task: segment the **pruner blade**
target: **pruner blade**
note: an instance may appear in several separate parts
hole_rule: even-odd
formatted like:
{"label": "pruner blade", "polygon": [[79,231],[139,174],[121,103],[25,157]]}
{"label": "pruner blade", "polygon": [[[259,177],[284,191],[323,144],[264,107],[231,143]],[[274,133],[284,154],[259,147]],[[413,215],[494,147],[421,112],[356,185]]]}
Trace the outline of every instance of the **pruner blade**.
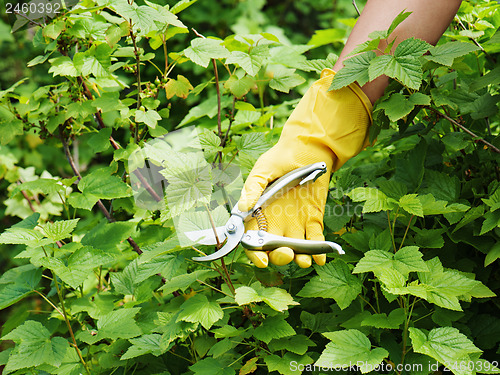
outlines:
{"label": "pruner blade", "polygon": [[214,253],[206,256],[200,257],[194,257],[193,260],[198,261],[210,261],[219,259],[225,256],[235,249],[240,243],[243,237],[245,228],[244,227],[243,219],[238,216],[232,215],[228,221],[225,227],[225,238],[227,238],[226,242],[223,247]]}

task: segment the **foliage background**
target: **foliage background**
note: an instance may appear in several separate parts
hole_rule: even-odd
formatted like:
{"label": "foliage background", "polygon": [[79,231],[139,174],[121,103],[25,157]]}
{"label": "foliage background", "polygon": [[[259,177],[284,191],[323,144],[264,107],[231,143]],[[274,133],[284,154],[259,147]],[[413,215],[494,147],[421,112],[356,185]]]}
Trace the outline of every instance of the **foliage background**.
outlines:
{"label": "foliage background", "polygon": [[[292,373],[289,363],[344,365],[361,360],[370,365],[424,364],[422,375],[447,366],[456,374],[497,373],[492,364],[498,363],[500,332],[498,289],[500,198],[498,159],[498,106],[500,19],[497,2],[464,1],[458,16],[439,44],[462,42],[435,49],[412,40],[387,58],[401,70],[384,71],[388,60],[358,58],[334,81],[337,87],[385,73],[396,79],[375,109],[372,135],[378,141],[334,175],[325,218],[327,239],[340,242],[347,255],[330,257],[327,266],[303,270],[294,265],[257,270],[237,251],[228,264],[213,264],[211,270],[189,261],[196,253],[177,244],[169,211],[149,212],[136,207],[131,194],[127,157],[143,142],[166,133],[189,121],[200,129],[208,159],[236,160],[247,172],[260,154],[273,144],[293,106],[324,67],[331,67],[357,17],[351,1],[191,1],[167,2],[172,13],[161,13],[151,2],[138,3],[147,16],[162,14],[156,24],[117,1],[80,1],[82,11],[60,16],[43,30],[37,27],[10,34],[5,13],[0,24],[0,96],[1,256],[0,299],[2,334],[0,361],[5,373],[74,374],[175,374]],[[193,29],[201,34],[225,40],[205,50]],[[217,59],[221,96],[218,122],[216,81],[211,59]],[[83,179],[78,183],[64,153],[69,150]],[[166,28],[167,63],[158,30],[162,22]],[[117,222],[107,224],[100,203]],[[141,93],[137,89],[137,61],[140,65]],[[470,129],[477,137],[466,134],[460,126]],[[116,77],[127,87],[116,86]]]}

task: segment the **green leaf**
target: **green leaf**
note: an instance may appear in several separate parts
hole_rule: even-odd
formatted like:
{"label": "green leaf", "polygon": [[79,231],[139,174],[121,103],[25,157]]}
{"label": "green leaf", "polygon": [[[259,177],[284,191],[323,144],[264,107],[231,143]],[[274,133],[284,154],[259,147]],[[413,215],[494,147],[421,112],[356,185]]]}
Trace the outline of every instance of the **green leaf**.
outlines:
{"label": "green leaf", "polygon": [[170,10],[173,14],[177,14],[190,6],[196,2],[198,0],[181,0],[177,2]]}
{"label": "green leaf", "polygon": [[108,149],[110,146],[110,138],[112,130],[111,128],[106,128],[102,129],[98,132],[94,134],[89,138],[88,143],[95,153],[99,153],[104,151]]}
{"label": "green leaf", "polygon": [[482,235],[490,231],[495,228],[500,227],[500,210],[496,210],[498,211],[491,212],[487,212],[484,216],[485,219],[482,225],[480,235]]}
{"label": "green leaf", "polygon": [[271,340],[276,339],[292,336],[296,334],[295,330],[286,322],[283,316],[279,315],[274,315],[276,316],[267,317],[264,321],[259,327],[255,328],[253,332],[253,336],[257,339],[266,343],[269,344]]}
{"label": "green leaf", "polygon": [[280,69],[274,73],[273,77],[269,83],[269,85],[272,89],[283,92],[288,93],[290,89],[299,85],[305,82],[305,79],[299,75],[295,73],[295,69]]}
{"label": "green leaf", "polygon": [[347,308],[357,296],[361,293],[362,285],[358,277],[352,275],[348,265],[340,259],[332,261],[323,266],[314,266],[318,276],[313,277],[299,292],[298,295],[304,297],[310,297],[333,298],[337,303],[341,309]]}
{"label": "green leaf", "polygon": [[92,270],[102,265],[108,264],[114,260],[114,257],[103,251],[89,246],[84,246],[74,252],[68,259],[67,265],[60,259],[47,257],[41,258],[40,262],[43,266],[52,270],[63,282],[76,289],[92,275]]}
{"label": "green leaf", "polygon": [[90,49],[84,52],[80,52],[76,53],[73,59],[73,63],[79,74],[86,76],[93,74],[96,78],[109,76],[109,70],[111,63],[111,48],[108,44],[104,43],[97,46],[93,45]]}
{"label": "green leaf", "polygon": [[356,273],[374,272],[374,274],[378,276],[384,271],[388,269],[393,269],[397,271],[407,278],[410,272],[420,271],[421,272],[427,272],[428,268],[422,258],[423,254],[419,250],[417,246],[405,246],[395,253],[379,250],[371,250],[365,253],[363,258],[358,263],[352,273]]}
{"label": "green leaf", "polygon": [[180,313],[176,321],[184,321],[194,323],[199,323],[207,330],[211,328],[214,323],[223,318],[224,312],[218,303],[209,301],[205,295],[197,294],[190,298],[181,305]]}
{"label": "green leaf", "polygon": [[429,302],[445,308],[458,311],[463,311],[459,303],[458,297],[466,294],[470,292],[476,287],[483,284],[481,282],[470,278],[462,274],[455,270],[446,270],[443,268],[439,258],[436,257],[426,262],[430,272],[418,273],[418,277],[420,281],[425,287],[427,292],[425,298]]}
{"label": "green leaf", "polygon": [[444,228],[440,229],[420,229],[415,227],[412,229],[416,232],[415,241],[416,245],[422,248],[442,248],[445,244],[442,234],[447,231]]}
{"label": "green leaf", "polygon": [[452,327],[441,327],[432,329],[428,334],[424,331],[414,327],[409,327],[409,336],[411,340],[413,348],[415,352],[427,355],[435,359],[442,364],[452,370],[454,374],[461,375],[476,373],[469,371],[465,365],[465,370],[460,368],[456,363],[463,363],[467,364],[471,360],[468,355],[483,352],[478,348],[464,335],[457,329]]}
{"label": "green leaf", "polygon": [[235,370],[223,363],[211,357],[208,357],[204,359],[197,362],[193,365],[188,368],[195,373],[193,375],[235,375]]}
{"label": "green leaf", "polygon": [[372,61],[376,56],[375,52],[371,51],[355,56],[344,61],[344,66],[338,71],[333,79],[329,90],[337,90],[349,85],[354,82],[356,82],[361,86],[367,83],[370,79],[368,72],[368,69]]}
{"label": "green leaf", "polygon": [[298,369],[304,368],[308,365],[314,363],[313,359],[306,355],[299,355],[292,353],[287,352],[282,358],[277,355],[268,355],[264,357],[264,362],[266,363],[268,372],[269,373],[276,371],[283,375],[295,375],[302,372]]}
{"label": "green leaf", "polygon": [[30,191],[36,194],[41,193],[45,195],[55,194],[60,193],[66,190],[66,187],[56,179],[46,178],[40,178],[35,180],[22,183],[23,184],[18,185],[11,191],[10,196],[12,197],[21,191]]}
{"label": "green leaf", "polygon": [[423,213],[422,204],[419,199],[418,200],[417,194],[407,194],[400,198],[399,202],[399,206],[406,211],[412,215],[423,217]]}
{"label": "green leaf", "polygon": [[117,251],[117,246],[124,240],[129,237],[137,224],[133,222],[118,222],[108,223],[104,221],[90,229],[81,240],[82,245],[86,245],[112,253]]}
{"label": "green leaf", "polygon": [[489,251],[485,258],[484,265],[485,267],[491,264],[500,258],[500,242],[497,242]]}
{"label": "green leaf", "polygon": [[[21,135],[24,133],[23,122],[19,119],[15,118],[11,113],[5,110],[5,112],[0,106],[0,116],[1,114],[3,118],[0,119],[0,129],[1,127],[0,136],[0,144],[5,145],[9,143],[19,135]],[[7,117],[3,117],[4,115]]]}
{"label": "green leaf", "polygon": [[235,292],[235,299],[239,306],[255,302],[264,302],[276,311],[282,311],[287,310],[289,305],[299,305],[287,291],[283,289],[274,287],[263,287],[259,282],[255,282],[249,287],[245,286],[237,288]]}
{"label": "green leaf", "polygon": [[478,78],[473,82],[472,82],[470,86],[470,90],[475,91],[479,90],[490,85],[495,85],[500,83],[500,67],[497,66],[492,70],[483,76]]}
{"label": "green leaf", "polygon": [[38,366],[44,364],[46,364],[58,367],[62,362],[69,347],[68,341],[61,337],[50,338],[51,334],[40,322],[28,320],[4,336],[1,340],[12,340],[16,342],[16,346],[9,356],[9,359],[5,368],[5,372],[9,373],[19,369]]}
{"label": "green leaf", "polygon": [[5,272],[0,278],[0,310],[12,305],[33,292],[37,287],[41,279],[43,270],[40,268],[35,268],[32,264],[13,268]]}
{"label": "green leaf", "polygon": [[72,232],[80,219],[73,219],[71,220],[61,220],[51,223],[50,222],[45,224],[42,229],[46,236],[53,240],[54,242],[62,240],[69,237]]}
{"label": "green leaf", "polygon": [[468,43],[456,41],[454,42],[450,42],[429,48],[430,55],[424,56],[427,60],[431,61],[450,67],[453,65],[453,61],[457,58],[465,55],[471,52],[479,50],[479,48],[472,43]]}
{"label": "green leaf", "polygon": [[390,120],[394,122],[408,115],[412,111],[414,107],[406,98],[406,97],[399,93],[395,93],[390,96],[388,100],[384,101],[377,106],[377,108],[383,109],[385,113]]}
{"label": "green leaf", "polygon": [[236,51],[232,51],[229,56],[226,60],[226,64],[236,64],[239,66],[247,73],[251,76],[255,76],[259,71],[266,58],[269,56],[269,50],[267,45],[263,45],[253,47],[249,52]]}
{"label": "green leaf", "polygon": [[165,350],[161,347],[160,343],[161,339],[161,335],[157,334],[147,334],[149,335],[144,335],[137,338],[133,338],[129,340],[132,345],[128,349],[125,354],[121,358],[121,360],[129,359],[133,358],[150,353],[158,357],[159,355],[163,354]]}
{"label": "green leaf", "polygon": [[191,46],[184,50],[184,55],[190,59],[193,62],[207,69],[209,63],[211,59],[217,59],[224,58],[229,56],[229,51],[222,45],[222,41],[220,39],[204,38],[197,38],[191,41]]}
{"label": "green leaf", "polygon": [[343,29],[332,28],[330,29],[316,30],[314,34],[311,38],[307,44],[309,45],[313,45],[314,47],[318,47],[323,45],[330,44],[343,41],[347,30]]}
{"label": "green leaf", "polygon": [[397,80],[407,87],[416,90],[419,90],[423,76],[421,65],[418,59],[421,56],[429,49],[430,45],[421,39],[410,38],[401,42],[396,48],[394,55],[384,55],[376,57],[371,62],[368,71],[370,81],[384,74]]}
{"label": "green leaf", "polygon": [[385,359],[389,354],[384,348],[377,348],[371,349],[371,344],[369,339],[361,332],[355,329],[340,331],[323,333],[331,342],[328,344],[316,363],[317,366],[332,368],[346,366],[348,367],[354,364],[358,365],[362,373],[366,373],[371,371]]}
{"label": "green leaf", "polygon": [[177,75],[177,80],[170,78],[165,86],[166,94],[168,100],[174,96],[186,99],[190,91],[193,90],[193,86],[191,84],[188,79],[181,75]]}
{"label": "green leaf", "polygon": [[94,338],[98,341],[105,338],[115,340],[121,338],[128,339],[139,336],[143,333],[135,321],[134,316],[139,312],[140,308],[121,308],[104,315],[98,319],[97,326],[97,334]]}
{"label": "green leaf", "polygon": [[78,189],[87,196],[91,196],[100,199],[113,199],[131,196],[132,194],[131,188],[117,176],[111,174],[108,168],[101,168],[94,171],[83,177],[78,184]]}
{"label": "green leaf", "polygon": [[135,120],[138,122],[143,122],[149,127],[153,129],[157,126],[157,121],[161,120],[162,119],[160,115],[154,110],[149,110],[143,111],[145,110],[138,109],[135,113]]}
{"label": "green leaf", "polygon": [[338,58],[338,56],[333,53],[329,53],[326,59],[319,59],[303,61],[293,65],[292,67],[300,70],[308,72],[313,71],[319,74],[325,69],[332,69],[334,66]]}
{"label": "green leaf", "polygon": [[200,145],[203,149],[204,153],[207,158],[214,156],[219,152],[222,151],[221,140],[214,132],[207,129],[202,129],[198,134]]}
{"label": "green leaf", "polygon": [[173,152],[172,156],[177,159],[171,159],[160,172],[167,180],[169,184],[165,190],[168,207],[172,216],[175,217],[200,204],[209,204],[212,191],[212,179],[211,168],[205,159],[202,153],[196,153],[186,154],[178,152]]}
{"label": "green leaf", "polygon": [[483,198],[482,200],[486,205],[490,207],[490,211],[496,211],[499,207],[500,209],[500,188],[498,188],[488,197],[490,198]]}
{"label": "green leaf", "polygon": [[146,34],[156,27],[155,21],[162,22],[166,22],[167,20],[164,15],[160,14],[157,10],[149,6],[143,5],[139,6],[134,3],[130,4],[126,1],[113,1],[112,5],[117,14],[118,14],[127,20],[131,20],[133,26],[136,33],[140,29],[142,34]]}
{"label": "green leaf", "polygon": [[296,335],[288,337],[277,339],[273,339],[268,345],[269,349],[273,352],[284,350],[292,352],[299,355],[304,355],[307,351],[309,346],[316,346],[316,344],[306,336],[302,335]]}
{"label": "green leaf", "polygon": [[422,204],[422,208],[424,216],[458,212],[463,212],[467,211],[471,207],[461,204],[452,204],[448,205],[448,202],[441,200],[436,201],[432,194],[427,194],[425,195],[419,195],[418,198]]}
{"label": "green leaf", "polygon": [[176,276],[166,281],[164,285],[160,289],[166,295],[179,290],[184,291],[190,286],[199,280],[202,281],[214,277],[218,275],[215,271],[209,270],[197,270],[190,273],[187,273]]}
{"label": "green leaf", "polygon": [[400,325],[404,322],[405,318],[405,314],[403,308],[398,308],[390,312],[388,316],[384,313],[370,315],[370,316],[364,319],[361,323],[362,326],[371,326],[376,328],[389,329],[398,329]]}
{"label": "green leaf", "polygon": [[240,79],[236,75],[232,74],[229,78],[224,84],[225,88],[230,90],[230,91],[235,97],[239,99],[246,95],[255,84],[255,80],[251,77],[246,75]]}
{"label": "green leaf", "polygon": [[376,212],[392,209],[395,205],[396,201],[387,197],[380,189],[359,187],[350,191],[347,195],[355,202],[360,202],[365,201],[363,208],[363,213]]}

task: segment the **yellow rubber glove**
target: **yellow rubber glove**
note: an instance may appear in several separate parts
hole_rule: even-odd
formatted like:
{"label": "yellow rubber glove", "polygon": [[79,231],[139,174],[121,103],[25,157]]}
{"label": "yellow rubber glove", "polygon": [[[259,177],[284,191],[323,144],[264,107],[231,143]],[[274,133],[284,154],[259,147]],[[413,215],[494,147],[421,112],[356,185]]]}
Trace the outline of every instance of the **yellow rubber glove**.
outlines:
{"label": "yellow rubber glove", "polygon": [[[268,184],[294,169],[316,162],[327,162],[327,172],[314,182],[293,188],[263,210],[268,222],[268,231],[274,234],[293,238],[324,241],[323,228],[323,218],[331,173],[337,170],[348,160],[364,149],[368,144],[368,129],[372,121],[371,116],[372,106],[369,100],[356,83],[335,91],[328,91],[335,73],[328,68],[321,73],[321,78],[312,85],[298,104],[285,124],[278,143],[259,158],[245,183],[239,202],[239,210],[248,211],[253,207]],[[247,257],[258,267],[267,267],[269,260],[274,264],[283,265],[294,260],[301,267],[306,268],[312,264],[311,256],[306,254],[295,254],[291,249],[282,247],[271,252],[246,250]],[[317,264],[324,265],[326,261],[326,254],[312,255]],[[257,220],[253,219],[246,224],[246,230],[258,229]]]}

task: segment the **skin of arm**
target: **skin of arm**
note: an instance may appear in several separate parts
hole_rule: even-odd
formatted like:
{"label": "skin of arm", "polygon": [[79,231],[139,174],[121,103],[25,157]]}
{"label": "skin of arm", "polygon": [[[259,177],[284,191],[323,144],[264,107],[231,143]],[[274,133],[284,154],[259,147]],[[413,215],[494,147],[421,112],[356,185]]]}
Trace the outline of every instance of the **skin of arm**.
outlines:
{"label": "skin of arm", "polygon": [[[461,4],[461,0],[368,0],[341,53],[333,69],[338,72],[343,66],[343,62],[356,46],[369,40],[368,36],[371,32],[388,29],[396,16],[403,11],[412,12],[412,14],[397,27],[391,36],[395,41],[393,49],[402,41],[411,37],[421,39],[431,44],[435,45],[451,22]],[[373,104],[376,100],[382,96],[389,82],[388,77],[382,76],[362,86],[363,91]],[[378,49],[383,50],[387,47],[388,41],[382,41]]]}

